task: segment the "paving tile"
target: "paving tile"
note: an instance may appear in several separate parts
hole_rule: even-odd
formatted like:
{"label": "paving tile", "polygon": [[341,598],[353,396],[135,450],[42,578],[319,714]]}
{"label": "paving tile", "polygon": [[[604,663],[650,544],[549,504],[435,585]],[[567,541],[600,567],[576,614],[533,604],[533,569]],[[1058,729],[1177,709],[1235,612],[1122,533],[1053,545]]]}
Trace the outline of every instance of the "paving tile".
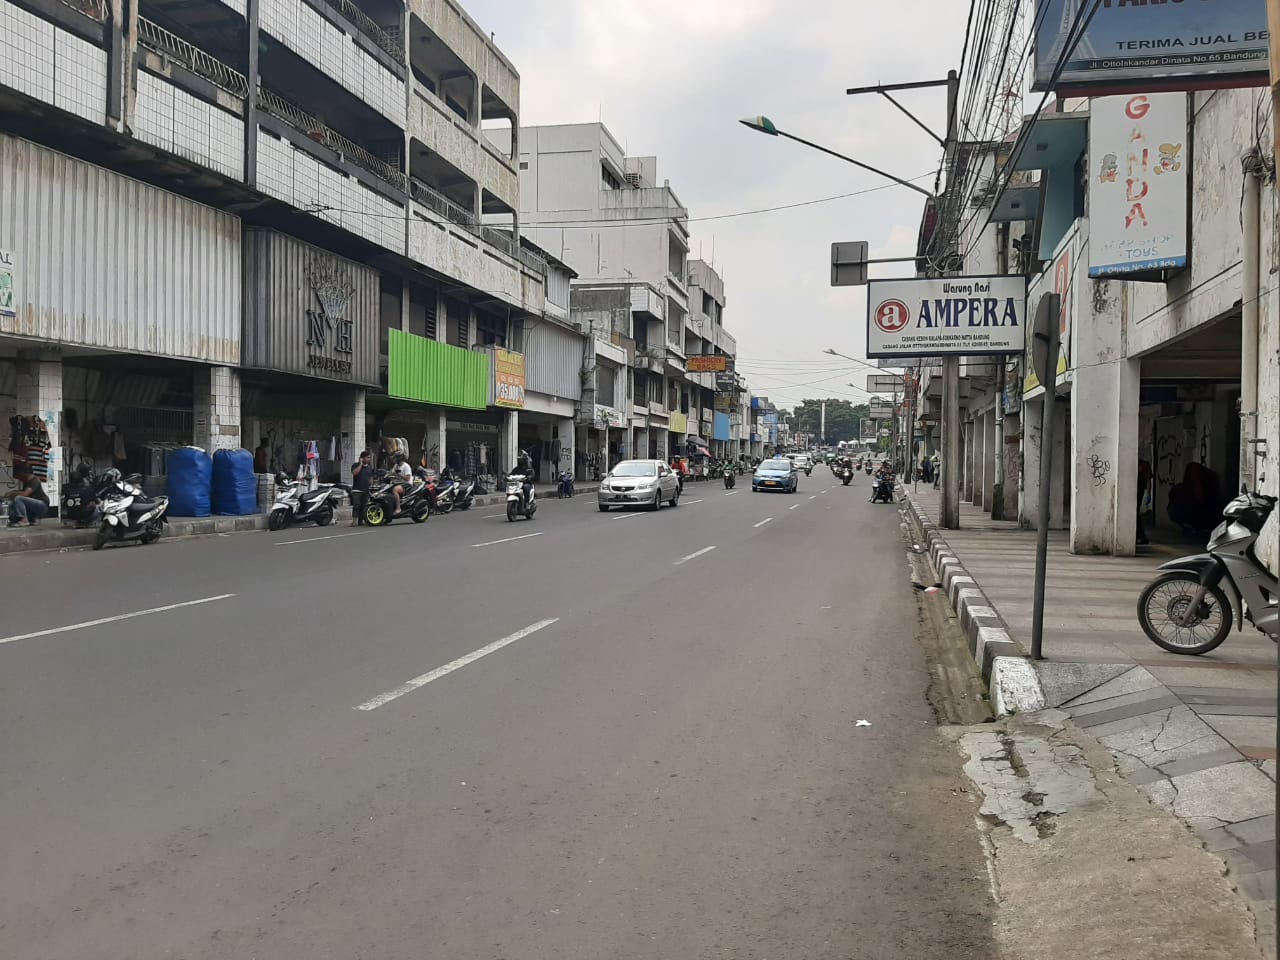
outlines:
{"label": "paving tile", "polygon": [[1156,765],[1159,772],[1167,777],[1174,777],[1241,760],[1241,756],[1235,749],[1228,747],[1218,749],[1198,754]]}
{"label": "paving tile", "polygon": [[1276,873],[1273,869],[1240,875],[1235,878],[1238,887],[1245,896],[1254,901],[1270,904],[1274,904],[1276,897]]}
{"label": "paving tile", "polygon": [[1174,691],[1186,703],[1193,706],[1198,710],[1202,707],[1218,706],[1227,707],[1269,707],[1273,716],[1275,713],[1277,701],[1275,696],[1241,691],[1223,694],[1224,693],[1207,694],[1189,693],[1182,689]]}
{"label": "paving tile", "polygon": [[1130,771],[1122,770],[1123,775],[1131,783],[1137,786],[1142,786],[1167,778],[1162,772],[1156,769],[1139,764],[1135,762],[1135,768]]}
{"label": "paving tile", "polygon": [[1251,843],[1274,842],[1276,838],[1276,820],[1273,813],[1248,820],[1235,823],[1227,824],[1223,829],[1243,843]]}
{"label": "paving tile", "polygon": [[1224,827],[1216,827],[1200,833],[1200,838],[1209,852],[1218,852],[1239,847],[1242,841],[1228,832]]}
{"label": "paving tile", "polygon": [[1235,745],[1249,745],[1264,746],[1274,744],[1276,740],[1277,722],[1273,717],[1202,715],[1205,721],[1229,742]]}
{"label": "paving tile", "polygon": [[1180,701],[1172,695],[1164,695],[1159,697],[1095,712],[1079,717],[1073,717],[1078,725],[1088,728],[1113,721],[1138,716],[1181,705]]}
{"label": "paving tile", "polygon": [[[1159,681],[1143,668],[1129,667],[1121,673],[1114,674],[1098,685],[1064,704],[1066,708],[1092,703],[1127,694],[1137,693],[1161,686]],[[1122,669],[1121,665],[1108,665],[1115,669]],[[1097,670],[1098,665],[1087,665],[1092,666]]]}
{"label": "paving tile", "polygon": [[1234,874],[1248,874],[1275,869],[1276,846],[1274,842],[1249,844],[1220,852]]}
{"label": "paving tile", "polygon": [[1248,745],[1241,745],[1237,747],[1243,756],[1251,760],[1264,761],[1269,760],[1273,761],[1277,759],[1277,750],[1273,747],[1260,747]]}
{"label": "paving tile", "polygon": [[[1191,697],[1202,697],[1208,702],[1214,702],[1216,697],[1229,698],[1219,702],[1237,702],[1234,698],[1247,697],[1253,702],[1276,702],[1277,698],[1274,681],[1266,680],[1263,688],[1248,688],[1242,689],[1240,683],[1222,686],[1195,685],[1185,682],[1188,678],[1177,678],[1183,681],[1165,682],[1170,689],[1185,700]],[[1237,673],[1233,679],[1239,680],[1244,679]],[[1196,676],[1193,680],[1200,681],[1201,676]]]}
{"label": "paving tile", "polygon": [[1242,761],[1210,768],[1170,779],[1177,795],[1173,803],[1174,812],[1181,817],[1211,816],[1223,821],[1236,822],[1266,815],[1274,810],[1275,784],[1250,763]]}
{"label": "paving tile", "polygon": [[1196,705],[1196,711],[1202,715],[1219,716],[1250,716],[1275,718],[1277,713],[1277,706],[1273,703],[1265,706],[1259,705],[1220,705],[1216,704]]}
{"label": "paving tile", "polygon": [[1153,687],[1149,687],[1132,692],[1119,695],[1078,705],[1070,704],[1063,707],[1078,723],[1087,722],[1083,719],[1092,715],[1122,708],[1131,705],[1139,705],[1172,698],[1170,692],[1159,683]]}

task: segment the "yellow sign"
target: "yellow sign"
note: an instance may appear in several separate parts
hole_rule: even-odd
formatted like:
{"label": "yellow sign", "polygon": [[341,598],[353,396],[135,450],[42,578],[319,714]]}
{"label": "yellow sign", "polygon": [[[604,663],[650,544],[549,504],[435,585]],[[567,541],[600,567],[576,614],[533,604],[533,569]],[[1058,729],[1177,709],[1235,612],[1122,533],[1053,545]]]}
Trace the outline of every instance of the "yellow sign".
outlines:
{"label": "yellow sign", "polygon": [[735,395],[727,392],[717,392],[714,396],[714,410],[721,412],[729,412],[733,410],[735,405]]}
{"label": "yellow sign", "polygon": [[515,408],[523,408],[525,403],[526,378],[525,373],[525,356],[521,353],[499,348],[494,348],[494,404],[500,407]]}
{"label": "yellow sign", "polygon": [[694,355],[687,358],[687,372],[692,373],[715,372],[726,372],[728,368],[728,355]]}
{"label": "yellow sign", "polygon": [[671,412],[669,415],[669,424],[668,428],[670,432],[684,434],[688,432],[688,422],[686,414],[679,412]]}

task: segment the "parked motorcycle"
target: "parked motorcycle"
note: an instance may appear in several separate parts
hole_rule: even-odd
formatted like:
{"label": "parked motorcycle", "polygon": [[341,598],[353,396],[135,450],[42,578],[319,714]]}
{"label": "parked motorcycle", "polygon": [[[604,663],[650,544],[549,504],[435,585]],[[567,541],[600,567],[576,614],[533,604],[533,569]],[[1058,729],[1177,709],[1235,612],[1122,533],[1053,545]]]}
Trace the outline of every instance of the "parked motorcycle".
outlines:
{"label": "parked motorcycle", "polygon": [[574,478],[572,473],[568,471],[564,471],[559,475],[557,492],[558,498],[568,498],[574,496]]}
{"label": "parked motorcycle", "polygon": [[724,474],[724,487],[727,489],[731,489],[735,486],[736,478],[736,473],[732,470],[726,470]]}
{"label": "parked motorcycle", "polygon": [[1155,644],[1175,654],[1198,655],[1213,650],[1227,638],[1234,618],[1236,629],[1242,630],[1245,616],[1258,629],[1275,640],[1280,633],[1280,583],[1255,555],[1254,544],[1277,502],[1276,498],[1244,490],[1222,510],[1223,521],[1211,532],[1205,553],[1183,557],[1163,563],[1158,569],[1166,571],[1144,589],[1138,600],[1137,612],[1142,629]]}
{"label": "parked motorcycle", "polygon": [[273,531],[282,530],[292,524],[315,522],[317,526],[326,526],[333,521],[336,509],[346,497],[346,493],[342,487],[329,484],[320,484],[315,490],[309,490],[295,479],[283,472],[276,475],[276,497],[268,517],[268,528]]}
{"label": "parked motorcycle", "polygon": [[135,473],[122,477],[119,471],[114,468],[109,468],[95,478],[92,473],[92,465],[83,464],[72,473],[69,481],[60,488],[60,517],[65,520],[72,520],[77,528],[85,528],[97,525],[99,521],[98,504],[104,498],[126,496],[143,496],[141,475]]}
{"label": "parked motorcycle", "polygon": [[[408,517],[416,523],[422,523],[428,519],[432,510],[427,481],[419,475],[407,480],[389,474],[380,479],[371,491],[365,506],[365,521],[371,526],[380,526],[388,524],[394,519]],[[400,512],[395,514],[395,498],[393,490],[399,484],[403,490],[400,502]]]}
{"label": "parked motorcycle", "polygon": [[139,487],[120,478],[118,471],[108,470],[103,476],[113,473],[117,476],[107,489],[103,489],[95,507],[95,522],[98,528],[93,545],[93,550],[100,550],[109,542],[121,542],[137,540],[146,545],[160,539],[167,521],[168,497],[144,498]]}
{"label": "parked motorcycle", "polygon": [[453,494],[453,499],[455,508],[462,511],[469,509],[473,504],[477,484],[474,480],[458,479]]}
{"label": "parked motorcycle", "polygon": [[531,520],[536,510],[536,496],[532,483],[529,484],[527,494],[525,490],[526,475],[522,474],[512,474],[507,477],[507,493],[506,514],[508,521],[513,522],[520,516]]}

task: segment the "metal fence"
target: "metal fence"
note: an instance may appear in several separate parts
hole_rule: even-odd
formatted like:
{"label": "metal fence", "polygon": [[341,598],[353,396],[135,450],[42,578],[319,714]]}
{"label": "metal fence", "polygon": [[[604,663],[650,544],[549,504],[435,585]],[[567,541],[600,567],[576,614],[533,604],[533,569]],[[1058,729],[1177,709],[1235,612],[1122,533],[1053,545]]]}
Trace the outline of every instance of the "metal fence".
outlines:
{"label": "metal fence", "polygon": [[244,75],[181,38],[145,18],[138,17],[139,43],[186,67],[193,72],[220,87],[240,97],[248,96],[248,83]]}
{"label": "metal fence", "polygon": [[64,4],[101,23],[105,23],[108,18],[108,6],[106,0],[61,0]]}
{"label": "metal fence", "polygon": [[401,65],[406,63],[402,39],[396,35],[399,31],[390,31],[380,26],[371,19],[350,0],[327,0],[328,4],[348,19]]}

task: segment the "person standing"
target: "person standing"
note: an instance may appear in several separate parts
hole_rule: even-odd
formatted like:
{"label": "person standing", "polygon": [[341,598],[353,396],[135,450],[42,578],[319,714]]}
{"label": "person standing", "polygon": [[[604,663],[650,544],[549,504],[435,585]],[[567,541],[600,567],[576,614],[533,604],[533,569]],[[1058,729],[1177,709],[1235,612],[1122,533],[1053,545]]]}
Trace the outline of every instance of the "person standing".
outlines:
{"label": "person standing", "polygon": [[13,500],[9,523],[10,527],[38,525],[39,520],[48,515],[49,499],[39,478],[28,470],[18,476],[18,488],[6,495]]}
{"label": "person standing", "polygon": [[258,474],[268,473],[269,468],[269,449],[268,438],[263,437],[254,452],[254,472]]}
{"label": "person standing", "polygon": [[364,512],[370,492],[373,467],[371,454],[370,450],[363,450],[357,462],[352,465],[352,476],[351,499],[353,513],[351,525],[363,525],[365,521]]}
{"label": "person standing", "polygon": [[1138,462],[1137,496],[1136,535],[1136,545],[1145,545],[1150,543],[1145,531],[1143,515],[1145,497],[1153,479],[1153,471],[1148,461],[1140,458]]}

